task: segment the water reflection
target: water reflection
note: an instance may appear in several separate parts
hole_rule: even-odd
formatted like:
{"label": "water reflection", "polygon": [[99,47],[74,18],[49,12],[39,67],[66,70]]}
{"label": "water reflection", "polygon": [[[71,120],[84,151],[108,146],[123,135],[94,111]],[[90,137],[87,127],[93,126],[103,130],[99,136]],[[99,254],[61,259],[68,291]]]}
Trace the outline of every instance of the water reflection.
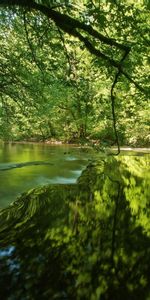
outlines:
{"label": "water reflection", "polygon": [[1,266],[0,281],[0,291],[1,299],[19,300],[24,299],[78,299],[101,300],[139,299],[146,300],[150,299],[150,227],[149,222],[150,210],[149,187],[150,178],[149,169],[149,155],[137,157],[129,157],[125,156],[105,159],[90,164],[78,181],[78,185],[54,185],[37,189],[25,194],[10,207],[0,212],[0,237],[1,243],[0,262]]}
{"label": "water reflection", "polygon": [[83,169],[88,163],[89,153],[83,153],[82,149],[75,147],[67,145],[52,146],[48,145],[38,144],[15,144],[11,143],[9,144],[0,144],[0,209],[8,206],[8,204],[15,200],[21,193],[26,191],[39,185],[47,184],[52,183],[75,183],[77,178],[76,174],[71,171],[78,171],[80,176]]}

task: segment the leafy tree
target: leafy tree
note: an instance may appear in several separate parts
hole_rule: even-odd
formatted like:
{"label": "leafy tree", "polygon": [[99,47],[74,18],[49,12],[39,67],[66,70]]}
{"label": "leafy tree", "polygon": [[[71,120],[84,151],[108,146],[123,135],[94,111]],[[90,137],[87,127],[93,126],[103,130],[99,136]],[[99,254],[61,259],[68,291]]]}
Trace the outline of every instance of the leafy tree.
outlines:
{"label": "leafy tree", "polygon": [[[43,140],[48,134],[49,120],[54,130],[59,136],[63,135],[61,126],[68,136],[70,131],[77,132],[78,136],[85,136],[92,127],[91,134],[107,140],[113,140],[119,145],[119,137],[123,143],[139,143],[139,133],[141,129],[145,131],[145,140],[141,143],[148,143],[149,138],[148,131],[148,120],[145,112],[149,107],[147,102],[148,96],[149,79],[147,75],[148,71],[148,52],[149,38],[148,33],[149,23],[148,19],[149,5],[141,0],[136,3],[132,1],[114,1],[86,1],[82,3],[66,1],[35,1],[1,0],[3,26],[2,37],[6,36],[8,41],[3,51],[2,66],[2,92],[9,97],[20,103],[26,100],[27,106],[35,106],[35,103],[39,102],[38,111],[47,102],[51,103],[51,113],[43,118],[43,114],[39,117],[44,119],[44,128],[39,123],[39,136],[42,129]],[[134,119],[137,119],[137,127],[132,131]],[[77,60],[83,55],[82,64]],[[60,129],[58,129],[58,122],[60,116]],[[47,125],[45,129],[45,117],[48,118],[46,122]],[[84,59],[86,68],[82,67]],[[49,97],[51,92],[54,97]],[[122,121],[122,116],[127,118]],[[99,84],[97,78],[102,82]],[[141,124],[138,130],[139,121]],[[56,112],[59,117],[55,117]],[[132,114],[132,118],[127,116]],[[114,134],[112,131],[113,123]],[[11,60],[11,68],[9,63]]]}

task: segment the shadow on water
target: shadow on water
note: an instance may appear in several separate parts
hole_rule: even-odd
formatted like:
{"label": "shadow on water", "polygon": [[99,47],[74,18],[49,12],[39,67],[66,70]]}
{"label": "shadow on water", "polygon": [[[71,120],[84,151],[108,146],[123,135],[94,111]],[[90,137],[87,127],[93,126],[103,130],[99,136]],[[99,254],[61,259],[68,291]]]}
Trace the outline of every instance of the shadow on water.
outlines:
{"label": "shadow on water", "polygon": [[34,189],[23,195],[9,207],[0,212],[0,243],[1,247],[0,256],[0,291],[1,299],[17,300],[38,299],[55,299],[120,300],[135,300],[139,299],[146,300],[150,299],[150,206],[149,189],[150,175],[148,171],[149,155],[143,156],[125,156],[104,158],[97,162],[91,163],[84,171],[76,184],[64,185],[52,185]]}

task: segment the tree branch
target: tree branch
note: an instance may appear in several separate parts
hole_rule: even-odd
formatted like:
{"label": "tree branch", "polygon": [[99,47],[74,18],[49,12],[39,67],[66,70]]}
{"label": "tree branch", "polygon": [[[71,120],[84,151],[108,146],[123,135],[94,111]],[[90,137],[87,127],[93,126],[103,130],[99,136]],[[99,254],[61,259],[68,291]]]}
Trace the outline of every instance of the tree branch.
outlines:
{"label": "tree branch", "polygon": [[17,6],[22,7],[28,9],[34,9],[41,12],[45,15],[52,19],[55,23],[58,26],[64,31],[70,34],[72,30],[76,29],[80,29],[91,35],[92,37],[96,38],[101,42],[108,45],[117,47],[119,49],[125,51],[130,51],[130,47],[119,43],[115,40],[111,38],[109,38],[103,35],[96,30],[90,25],[85,24],[65,14],[63,14],[59,12],[45,6],[41,4],[39,4],[32,0],[24,0],[26,1],[20,0],[0,0],[0,6]]}
{"label": "tree branch", "polygon": [[112,110],[113,124],[114,131],[116,139],[117,146],[118,148],[118,152],[116,154],[117,156],[120,152],[120,147],[118,134],[116,125],[116,121],[115,106],[115,101],[114,90],[115,86],[117,83],[120,73],[120,71],[118,71],[115,76],[115,78],[111,88],[111,106]]}
{"label": "tree branch", "polygon": [[66,46],[64,37],[60,29],[59,28],[58,26],[58,30],[60,37],[61,40],[64,48],[66,57],[68,62],[69,68],[68,72],[68,76],[70,76],[72,70],[72,66],[70,57]]}
{"label": "tree branch", "polygon": [[[118,148],[118,152],[116,154],[117,156],[120,152],[120,147],[118,134],[116,124],[115,106],[115,99],[114,90],[116,85],[118,81],[118,79],[121,74],[121,67],[116,74],[114,80],[114,81],[111,87],[111,104],[112,110],[113,122],[113,126],[116,139],[117,146]],[[126,52],[123,56],[120,62],[120,64],[121,66],[123,62],[126,58],[128,54],[128,52]]]}
{"label": "tree branch", "polygon": [[88,37],[85,37],[80,33],[76,30],[83,30],[84,32],[85,33],[90,35],[90,36],[95,38],[102,43],[106,45],[113,46],[120,50],[124,51],[126,56],[130,51],[131,49],[132,48],[128,45],[120,44],[115,40],[111,38],[105,36],[100,33],[90,25],[88,25],[65,14],[63,14],[53,9],[41,4],[36,3],[34,0],[0,0],[0,6],[5,7],[14,6],[18,6],[27,10],[35,9],[36,10],[42,13],[49,18],[54,21],[57,27],[58,27],[70,35],[77,37],[80,41],[84,43],[85,47],[90,51],[90,53],[105,60],[106,61],[112,66],[118,69],[119,74],[121,73],[132,83],[139,89],[142,93],[147,94],[147,91],[142,87],[134,80],[131,78],[127,72],[126,73],[120,64],[120,63],[116,61],[110,57],[106,55],[99,50],[95,48],[89,40]]}
{"label": "tree branch", "polygon": [[42,73],[43,71],[38,62],[37,61],[36,56],[33,49],[32,45],[29,38],[29,35],[27,27],[26,12],[24,12],[23,15],[23,19],[25,32],[28,45],[32,55],[33,60],[37,66],[40,70]]}

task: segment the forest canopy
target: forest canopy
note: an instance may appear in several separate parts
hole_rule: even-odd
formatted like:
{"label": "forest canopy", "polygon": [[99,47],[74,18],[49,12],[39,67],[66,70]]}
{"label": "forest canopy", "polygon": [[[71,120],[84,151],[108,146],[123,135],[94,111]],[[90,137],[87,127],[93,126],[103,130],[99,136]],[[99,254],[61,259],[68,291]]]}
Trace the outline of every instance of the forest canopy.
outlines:
{"label": "forest canopy", "polygon": [[150,8],[149,1],[140,1],[127,0],[121,1],[99,0],[67,1],[38,0],[34,1],[12,0],[0,0],[1,28],[0,32],[1,38],[1,66],[0,75],[1,79],[0,88],[1,97],[0,108],[0,139],[7,141],[14,140],[38,140],[59,139],[70,142],[79,139],[98,140],[102,144],[112,145],[117,143],[136,146],[148,146],[150,141],[149,128],[149,66],[150,62],[149,51],[150,41],[149,37],[150,17]]}

